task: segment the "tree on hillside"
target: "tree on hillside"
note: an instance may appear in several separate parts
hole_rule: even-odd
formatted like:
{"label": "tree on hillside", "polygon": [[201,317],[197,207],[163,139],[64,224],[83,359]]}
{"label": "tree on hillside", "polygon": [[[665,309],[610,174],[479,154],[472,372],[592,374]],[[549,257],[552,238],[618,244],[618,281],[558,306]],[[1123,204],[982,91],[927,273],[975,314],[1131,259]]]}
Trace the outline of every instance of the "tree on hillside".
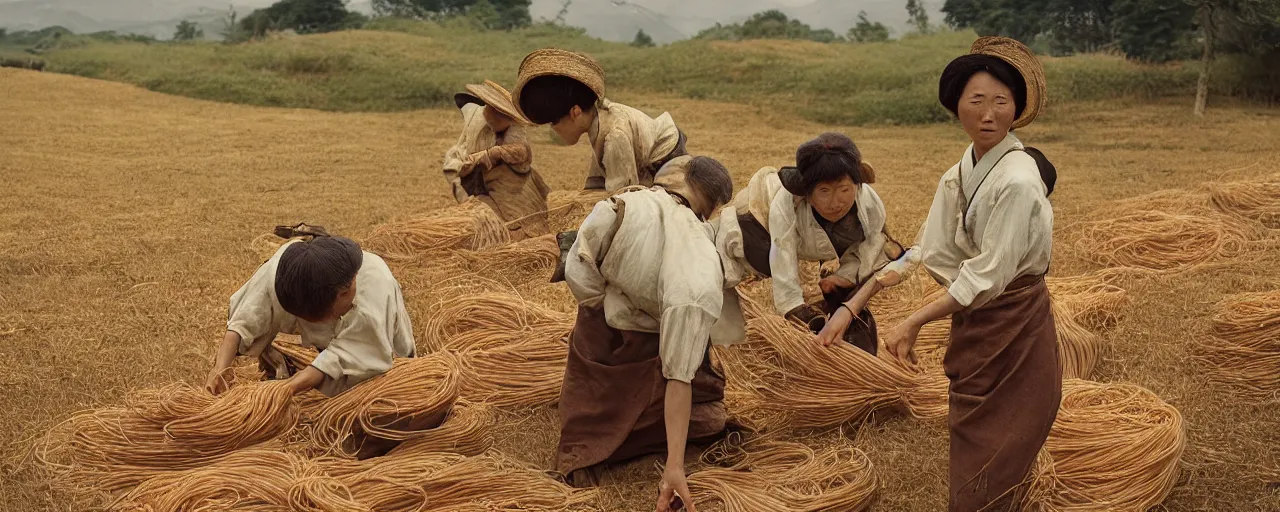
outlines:
{"label": "tree on hillside", "polygon": [[477,27],[490,30],[499,28],[502,23],[501,15],[489,0],[479,0],[467,9],[467,16]]}
{"label": "tree on hillside", "polygon": [[188,20],[182,20],[177,27],[173,39],[176,41],[190,41],[202,38],[203,36],[203,30],[196,25],[195,23]]}
{"label": "tree on hillside", "polygon": [[915,29],[918,33],[925,34],[929,33],[930,27],[928,14],[923,4],[923,0],[907,0],[906,7],[908,14],[909,22]]}
{"label": "tree on hillside", "polygon": [[889,39],[889,30],[882,22],[870,22],[866,10],[859,12],[856,24],[848,30],[847,38],[852,41],[861,43],[870,42],[883,42]]}
{"label": "tree on hillside", "polygon": [[[376,15],[424,19],[440,19],[465,15],[477,4],[479,0],[372,0],[372,6]],[[494,28],[509,29],[528,25],[533,21],[528,11],[532,0],[487,0],[498,14],[499,24]],[[567,1],[564,7],[567,9]]]}
{"label": "tree on hillside", "polygon": [[231,43],[239,42],[246,39],[240,25],[237,21],[238,14],[234,7],[230,7],[227,15],[223,17],[222,21],[223,25],[223,29],[220,33],[224,42]]}
{"label": "tree on hillside", "polygon": [[[1054,53],[1061,55],[1083,52],[1096,52],[1112,44],[1115,40],[1112,23],[1114,18],[1113,9],[1114,0],[1049,0],[1044,3],[1045,20],[1051,48]],[[1179,0],[1165,0],[1165,2],[1175,2]]]}
{"label": "tree on hillside", "polygon": [[1195,8],[1187,2],[1162,0],[1116,0],[1112,7],[1113,18],[1112,29],[1116,44],[1127,57],[1141,62],[1158,63],[1190,57],[1192,52]]}
{"label": "tree on hillside", "polygon": [[631,46],[644,48],[647,47],[652,47],[656,46],[654,41],[642,28],[636,33],[635,37],[631,43]]}
{"label": "tree on hillside", "polygon": [[1013,38],[1025,43],[1030,43],[1045,30],[1046,0],[945,0],[942,10],[946,16],[944,21],[953,28],[971,28],[980,35],[1001,35]]}
{"label": "tree on hillside", "polygon": [[240,22],[242,30],[246,32],[252,37],[260,37],[268,31],[291,29],[301,34],[327,32],[342,29],[350,16],[343,0],[280,0],[267,8],[256,10]]}
{"label": "tree on hillside", "polygon": [[832,31],[828,29],[815,30],[798,20],[790,19],[779,10],[768,10],[753,15],[742,24],[725,25],[717,24],[698,33],[694,38],[701,39],[725,40],[766,39],[788,39],[809,40],[819,42],[832,42],[842,39]]}

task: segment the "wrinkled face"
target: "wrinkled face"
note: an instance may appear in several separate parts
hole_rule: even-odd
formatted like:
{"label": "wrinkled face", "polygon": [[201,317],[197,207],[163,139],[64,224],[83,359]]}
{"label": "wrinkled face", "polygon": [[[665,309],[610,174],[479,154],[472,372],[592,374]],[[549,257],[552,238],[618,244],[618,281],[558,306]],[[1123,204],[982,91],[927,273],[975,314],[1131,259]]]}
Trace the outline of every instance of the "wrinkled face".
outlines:
{"label": "wrinkled face", "polygon": [[514,120],[495,109],[491,106],[486,106],[483,111],[483,116],[488,126],[496,133],[504,132],[514,124]]}
{"label": "wrinkled face", "polygon": [[980,72],[971,77],[964,90],[957,106],[957,114],[965,130],[978,150],[985,152],[1001,142],[1007,135],[1015,119],[1016,111],[1016,103],[1011,89],[988,72]]}
{"label": "wrinkled face", "polygon": [[550,124],[551,128],[561,140],[570,145],[576,144],[581,137],[589,130],[593,117],[579,107],[575,105],[571,109],[564,117]]}
{"label": "wrinkled face", "polygon": [[818,212],[825,219],[834,222],[844,218],[855,205],[860,186],[846,175],[838,179],[819,183],[808,196],[807,200]]}

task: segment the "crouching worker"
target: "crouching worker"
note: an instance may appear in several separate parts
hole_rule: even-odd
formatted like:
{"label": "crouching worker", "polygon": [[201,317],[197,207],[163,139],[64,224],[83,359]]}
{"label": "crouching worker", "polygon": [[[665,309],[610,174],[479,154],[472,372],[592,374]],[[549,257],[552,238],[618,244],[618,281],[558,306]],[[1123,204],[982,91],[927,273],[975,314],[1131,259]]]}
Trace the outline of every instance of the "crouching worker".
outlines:
{"label": "crouching worker", "polygon": [[[393,358],[415,356],[413,332],[398,283],[381,257],[363,251],[354,240],[311,232],[313,238],[293,240],[282,246],[231,298],[227,329],[206,384],[209,391],[217,395],[225,391],[231,378],[231,366],[238,354],[257,358],[272,378],[287,378],[295,394],[315,389],[331,397],[391,369]],[[296,370],[270,345],[278,333],[299,334],[303,345],[315,348],[320,352],[309,366]],[[384,454],[398,443],[356,433],[352,442],[362,458]],[[444,415],[437,418],[410,418],[413,424],[385,425],[398,430],[424,430],[441,424]]]}
{"label": "crouching worker", "polygon": [[507,224],[513,241],[540,236],[548,233],[547,216],[547,196],[550,189],[532,165],[532,151],[527,141],[524,126],[531,124],[512,106],[510,93],[497,83],[487,81],[480,85],[466,85],[467,93],[455,94],[455,101],[463,116],[463,128],[459,141],[445,154],[443,170],[455,198],[460,203],[473,196],[488,206]]}
{"label": "crouching worker", "polygon": [[[804,143],[796,151],[796,167],[762,168],[720,216],[721,231],[740,232],[741,241],[731,251],[754,275],[771,277],[776,312],[812,330],[826,346],[839,338],[874,355],[878,352],[877,323],[866,305],[881,288],[898,283],[900,273],[915,267],[907,262],[913,257],[887,234],[885,205],[870,185],[875,181],[875,171],[863,158],[855,144],[846,135],[830,132]],[[838,261],[838,267],[818,282],[824,298],[818,305],[805,303],[799,272],[799,261]]]}
{"label": "crouching worker", "polygon": [[686,156],[675,159],[658,172],[652,188],[634,187],[597,204],[582,225],[567,262],[566,281],[579,303],[559,404],[561,432],[554,465],[575,486],[593,485],[601,465],[666,451],[666,468],[661,480],[659,510],[667,510],[676,494],[690,504],[683,462],[687,441],[712,437],[724,431],[726,414],[723,403],[724,379],[713,371],[708,360],[709,343],[730,344],[745,338],[745,329],[735,290],[727,288],[711,225],[703,220],[732,197],[732,182],[725,168],[712,158]]}

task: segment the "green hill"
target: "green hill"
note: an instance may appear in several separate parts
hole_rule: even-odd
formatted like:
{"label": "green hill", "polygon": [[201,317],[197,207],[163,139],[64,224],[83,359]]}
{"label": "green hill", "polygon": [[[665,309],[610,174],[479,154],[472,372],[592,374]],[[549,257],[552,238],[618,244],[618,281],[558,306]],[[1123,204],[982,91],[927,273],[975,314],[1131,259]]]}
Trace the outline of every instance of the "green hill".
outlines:
{"label": "green hill", "polygon": [[[576,30],[544,25],[506,32],[480,32],[464,26],[381,19],[370,29],[306,36],[287,36],[242,44],[97,42],[44,52],[51,71],[133,83],[155,91],[226,102],[345,111],[394,111],[449,105],[461,85],[489,78],[511,86],[522,55],[536,48],[553,46],[585,51],[596,57],[605,69],[613,97],[631,92],[672,94],[686,97],[750,103],[827,123],[924,123],[945,120],[948,115],[936,103],[936,78],[947,61],[965,52],[975,36],[972,32],[949,32],[878,44],[828,44],[794,41],[685,41],[658,48],[641,49],[591,38]],[[1192,95],[1197,72],[1195,64],[1143,66],[1106,54],[1045,59],[1052,103],[1116,99],[1143,99]],[[1220,92],[1237,93],[1248,88],[1228,69],[1215,73],[1215,86]]]}

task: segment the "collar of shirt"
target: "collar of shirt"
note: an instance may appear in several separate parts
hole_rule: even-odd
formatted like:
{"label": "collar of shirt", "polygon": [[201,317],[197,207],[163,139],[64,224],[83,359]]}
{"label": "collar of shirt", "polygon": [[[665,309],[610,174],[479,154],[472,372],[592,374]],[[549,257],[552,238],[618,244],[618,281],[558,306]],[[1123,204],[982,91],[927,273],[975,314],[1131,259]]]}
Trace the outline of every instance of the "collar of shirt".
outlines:
{"label": "collar of shirt", "polygon": [[966,203],[972,200],[980,185],[1001,158],[1012,149],[1020,149],[1023,145],[1011,131],[1002,141],[990,150],[977,162],[973,162],[974,148],[972,144],[966,149],[960,164],[960,178]]}

